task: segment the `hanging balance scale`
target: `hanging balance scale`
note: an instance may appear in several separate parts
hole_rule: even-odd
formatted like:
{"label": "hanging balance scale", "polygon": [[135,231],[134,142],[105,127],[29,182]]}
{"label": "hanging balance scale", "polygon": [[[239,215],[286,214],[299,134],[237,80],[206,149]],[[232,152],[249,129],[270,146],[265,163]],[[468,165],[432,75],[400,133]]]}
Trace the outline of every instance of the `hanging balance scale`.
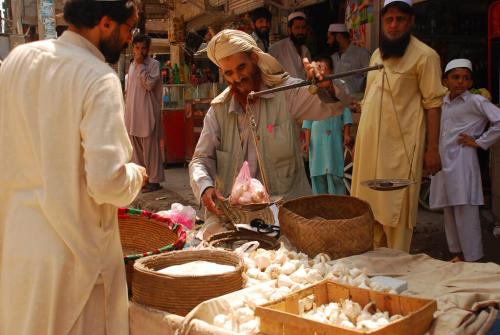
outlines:
{"label": "hanging balance scale", "polygon": [[[374,174],[375,179],[361,181],[361,185],[377,191],[391,191],[403,189],[411,185],[416,183],[413,175],[412,168],[414,154],[414,150],[411,158],[410,158],[401,127],[401,124],[397,110],[395,105],[389,80],[385,69],[382,70],[382,86],[379,110],[377,157]],[[377,172],[379,161],[379,156],[380,144],[382,136],[380,135],[382,119],[382,111],[385,83],[387,80],[387,83],[391,100],[393,109],[398,127],[399,133],[404,150],[405,156],[409,166],[409,179],[387,179],[377,178]]]}
{"label": "hanging balance scale", "polygon": [[[257,162],[265,190],[269,195],[269,187],[268,180],[262,165],[262,154],[259,149],[257,131],[257,126],[255,118],[251,110],[250,105],[251,101],[257,97],[277,92],[305,86],[309,86],[309,93],[316,94],[319,90],[317,83],[325,81],[332,81],[335,91],[336,102],[340,102],[343,107],[342,110],[352,102],[352,98],[348,86],[345,81],[340,78],[356,74],[365,73],[370,71],[383,69],[383,65],[378,64],[373,66],[345,72],[336,74],[324,75],[322,81],[317,81],[315,78],[311,80],[304,80],[293,84],[281,86],[256,92],[251,92],[248,96],[245,116],[248,120],[252,136],[256,150]],[[227,210],[227,206],[239,210],[251,212],[261,210],[282,201],[282,196],[269,196],[269,202],[261,203],[239,204],[230,204],[229,198],[225,200],[223,205]]]}

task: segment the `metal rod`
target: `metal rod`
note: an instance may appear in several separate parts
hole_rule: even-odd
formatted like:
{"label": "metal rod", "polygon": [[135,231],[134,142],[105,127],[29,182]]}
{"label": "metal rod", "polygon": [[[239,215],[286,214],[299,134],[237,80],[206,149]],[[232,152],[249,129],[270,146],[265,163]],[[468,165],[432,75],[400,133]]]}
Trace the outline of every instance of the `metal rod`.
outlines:
{"label": "metal rod", "polygon": [[[282,86],[260,91],[256,92],[250,92],[248,96],[249,99],[260,96],[281,91],[290,89],[310,85],[314,83],[310,80],[305,80],[300,82],[293,84]],[[315,82],[315,84],[321,82],[349,76],[351,75],[368,72],[370,71],[382,69],[384,66],[381,64],[377,64],[373,66],[335,74],[324,75],[323,80]]]}

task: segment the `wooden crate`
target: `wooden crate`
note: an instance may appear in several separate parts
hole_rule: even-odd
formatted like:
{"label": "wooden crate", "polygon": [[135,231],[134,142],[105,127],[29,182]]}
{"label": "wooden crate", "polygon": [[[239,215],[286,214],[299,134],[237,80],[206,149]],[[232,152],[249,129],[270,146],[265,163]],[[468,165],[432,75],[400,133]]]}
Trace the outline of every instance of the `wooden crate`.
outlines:
{"label": "wooden crate", "polygon": [[[383,293],[328,281],[323,281],[315,285],[292,294],[278,301],[259,306],[255,309],[255,315],[260,317],[260,332],[269,335],[357,335],[362,334],[379,335],[423,335],[429,328],[433,320],[433,315],[437,308],[436,300],[431,300]],[[386,326],[372,331],[360,331],[313,321],[299,316],[299,300],[314,293],[314,302],[318,306],[332,302],[337,302],[341,299],[349,299],[358,303],[363,307],[372,300],[381,311],[388,311],[390,315],[399,314],[404,317],[392,322]]]}

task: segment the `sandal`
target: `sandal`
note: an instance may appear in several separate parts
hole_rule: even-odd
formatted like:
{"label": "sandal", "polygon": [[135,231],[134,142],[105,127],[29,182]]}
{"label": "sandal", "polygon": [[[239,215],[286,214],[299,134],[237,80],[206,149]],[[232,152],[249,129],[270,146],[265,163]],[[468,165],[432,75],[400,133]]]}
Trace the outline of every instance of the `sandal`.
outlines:
{"label": "sandal", "polygon": [[143,193],[147,193],[157,191],[163,188],[162,187],[159,183],[148,183],[142,190],[141,192]]}

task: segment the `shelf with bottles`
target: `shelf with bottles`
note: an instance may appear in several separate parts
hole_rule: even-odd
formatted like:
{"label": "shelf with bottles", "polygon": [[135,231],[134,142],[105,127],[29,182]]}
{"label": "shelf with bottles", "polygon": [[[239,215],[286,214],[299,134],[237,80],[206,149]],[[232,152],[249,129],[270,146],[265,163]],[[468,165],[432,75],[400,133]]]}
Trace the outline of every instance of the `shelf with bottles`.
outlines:
{"label": "shelf with bottles", "polygon": [[185,90],[190,86],[186,84],[163,84],[162,105],[162,109],[180,109],[184,108],[185,102]]}

